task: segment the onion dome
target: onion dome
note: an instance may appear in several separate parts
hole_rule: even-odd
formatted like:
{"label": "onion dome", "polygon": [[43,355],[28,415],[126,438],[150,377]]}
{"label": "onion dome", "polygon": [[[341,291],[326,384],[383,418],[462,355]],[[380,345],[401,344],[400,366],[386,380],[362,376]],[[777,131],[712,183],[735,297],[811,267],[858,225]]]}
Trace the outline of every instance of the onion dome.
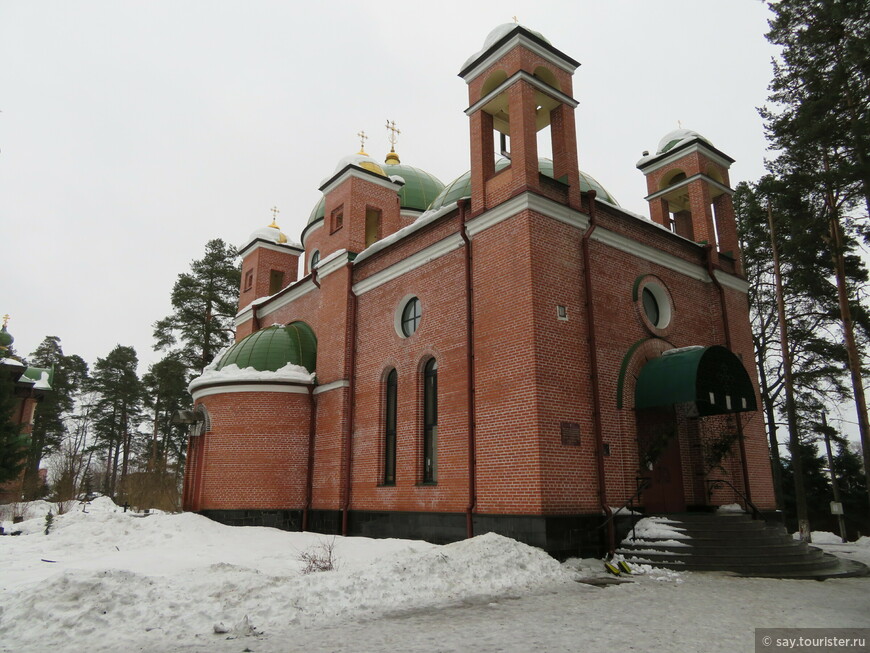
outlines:
{"label": "onion dome", "polygon": [[316,367],[317,342],[314,333],[306,323],[297,321],[286,325],[274,325],[255,332],[230,347],[221,357],[214,367],[218,371],[234,363],[240,369],[252,368],[257,371],[277,371],[289,363],[301,366],[310,372],[314,372]]}
{"label": "onion dome", "polygon": [[526,31],[550,45],[553,45],[542,34],[523,25],[516,23],[506,23],[498,26],[491,31],[487,36],[481,49],[466,60],[462,67],[464,69],[475,60],[494,45],[501,39],[518,27],[522,27]]}
{"label": "onion dome", "polygon": [[14,343],[14,338],[7,330],[5,322],[0,329],[0,353],[6,350]]}
{"label": "onion dome", "polygon": [[248,239],[248,243],[256,239],[261,239],[280,244],[284,244],[288,242],[287,236],[281,231],[274,219],[270,225],[256,230],[252,232]]}
{"label": "onion dome", "polygon": [[659,142],[656,154],[663,154],[682,144],[695,140],[700,140],[713,148],[713,144],[707,139],[695,131],[687,129],[678,129],[670,132],[663,137]]}
{"label": "onion dome", "polygon": [[361,149],[358,153],[344,157],[337,163],[334,174],[338,173],[347,166],[351,164],[383,176],[387,176],[380,164]]}
{"label": "onion dome", "polygon": [[[437,210],[462,198],[469,198],[471,194],[471,172],[469,171],[447,185],[429,207],[429,210]],[[595,190],[598,198],[615,205],[619,206],[618,202],[612,196],[596,179],[581,170],[579,174],[581,191]],[[554,179],[553,164],[551,159],[545,158],[539,158],[539,172]],[[507,159],[502,157],[496,162],[495,170],[499,171],[507,167],[511,162]]]}
{"label": "onion dome", "polygon": [[444,184],[434,176],[418,168],[399,163],[398,155],[392,150],[388,155],[383,170],[390,177],[400,176],[404,184],[399,193],[400,205],[401,209],[408,209],[420,211],[425,211],[444,188]]}

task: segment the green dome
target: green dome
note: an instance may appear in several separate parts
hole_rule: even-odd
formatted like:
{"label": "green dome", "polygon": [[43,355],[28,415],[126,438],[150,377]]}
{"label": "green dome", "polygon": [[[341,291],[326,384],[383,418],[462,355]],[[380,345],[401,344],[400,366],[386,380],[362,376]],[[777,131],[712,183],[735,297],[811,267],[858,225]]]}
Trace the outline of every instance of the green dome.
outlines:
{"label": "green dome", "polygon": [[314,372],[316,367],[316,337],[310,327],[303,322],[296,321],[285,326],[274,325],[251,334],[229,348],[217,363],[215,369],[220,370],[234,363],[241,369],[252,368],[258,371],[276,371],[289,363],[302,366],[310,372]]}
{"label": "green dome", "polygon": [[324,218],[325,214],[325,196],[321,196],[321,197],[315,206],[312,210],[307,223],[309,225],[315,222]]}
{"label": "green dome", "polygon": [[[400,204],[401,208],[421,211],[425,211],[445,186],[442,182],[432,175],[418,168],[402,164],[390,164],[386,163],[381,166],[387,176],[399,175],[405,180],[405,184],[399,192]],[[307,223],[309,225],[325,217],[325,197],[322,196],[312,210]]]}
{"label": "green dome", "polygon": [[405,184],[399,192],[400,204],[401,208],[421,211],[425,211],[444,188],[444,184],[434,176],[418,168],[402,164],[384,164],[383,169],[388,176],[398,175],[404,179]]}
{"label": "green dome", "polygon": [[4,324],[0,329],[0,347],[7,348],[14,342],[14,338],[7,330],[6,326]]}
{"label": "green dome", "polygon": [[[439,196],[433,201],[429,208],[431,210],[437,210],[462,198],[469,198],[471,194],[471,175],[470,170],[446,186]],[[595,190],[599,198],[618,206],[618,203],[598,181],[583,171],[579,171],[580,187],[582,191]],[[554,179],[553,166],[553,160],[546,158],[539,158],[539,172]],[[496,171],[502,170],[508,166],[510,162],[505,158],[499,158],[495,166]]]}

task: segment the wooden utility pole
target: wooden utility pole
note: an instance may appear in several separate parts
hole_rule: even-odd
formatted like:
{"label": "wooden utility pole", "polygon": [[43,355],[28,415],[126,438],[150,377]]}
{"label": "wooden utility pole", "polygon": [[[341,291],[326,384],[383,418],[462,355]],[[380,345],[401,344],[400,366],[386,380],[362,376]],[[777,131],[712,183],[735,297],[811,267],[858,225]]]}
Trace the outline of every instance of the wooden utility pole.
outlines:
{"label": "wooden utility pole", "polygon": [[826,414],[823,410],[821,414],[822,420],[822,424],[825,441],[827,457],[830,473],[834,502],[839,504],[840,512],[837,513],[838,523],[841,538],[844,543],[847,541],[847,536],[844,515],[842,511],[842,503],[835,471],[830,439],[830,435],[826,419]]}
{"label": "wooden utility pole", "polygon": [[767,203],[768,215],[774,270],[779,326],[787,420],[789,432],[789,445],[795,490],[796,507],[800,537],[803,542],[811,542],[811,533],[808,515],[802,462],[794,401],[791,361],[791,354],[789,349],[781,273],[775,234],[775,226],[770,202]]}

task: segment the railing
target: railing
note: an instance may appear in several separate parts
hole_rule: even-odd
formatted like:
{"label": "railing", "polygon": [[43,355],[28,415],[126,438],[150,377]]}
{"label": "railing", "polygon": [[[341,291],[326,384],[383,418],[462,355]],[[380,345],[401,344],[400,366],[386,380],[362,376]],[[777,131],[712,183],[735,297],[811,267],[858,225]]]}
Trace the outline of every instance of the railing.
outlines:
{"label": "railing", "polygon": [[707,494],[708,496],[708,502],[711,498],[714,491],[727,485],[729,487],[743,500],[744,505],[744,509],[751,509],[753,519],[758,519],[762,516],[760,511],[743,492],[736,487],[729,481],[722,479],[706,479],[705,482],[708,486]]}
{"label": "railing", "polygon": [[649,477],[636,477],[636,491],[628,500],[608,517],[598,528],[603,528],[611,521],[624,509],[628,508],[632,517],[632,539],[635,539],[635,527],[638,520],[638,515],[634,510],[634,501],[639,498],[642,492],[649,487],[651,480]]}

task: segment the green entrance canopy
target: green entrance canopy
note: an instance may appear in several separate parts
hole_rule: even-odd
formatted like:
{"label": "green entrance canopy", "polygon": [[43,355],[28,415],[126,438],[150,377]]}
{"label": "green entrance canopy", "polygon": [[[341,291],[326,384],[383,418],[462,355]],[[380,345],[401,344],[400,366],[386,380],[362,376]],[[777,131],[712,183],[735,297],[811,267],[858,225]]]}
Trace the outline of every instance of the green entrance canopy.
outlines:
{"label": "green entrance canopy", "polygon": [[739,358],[726,348],[718,345],[706,347],[690,347],[666,351],[661,357],[650,360],[642,369],[637,381],[635,392],[635,408],[640,409],[666,406],[676,404],[694,404],[697,416],[703,416],[757,410],[755,392],[748,374]]}

